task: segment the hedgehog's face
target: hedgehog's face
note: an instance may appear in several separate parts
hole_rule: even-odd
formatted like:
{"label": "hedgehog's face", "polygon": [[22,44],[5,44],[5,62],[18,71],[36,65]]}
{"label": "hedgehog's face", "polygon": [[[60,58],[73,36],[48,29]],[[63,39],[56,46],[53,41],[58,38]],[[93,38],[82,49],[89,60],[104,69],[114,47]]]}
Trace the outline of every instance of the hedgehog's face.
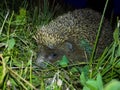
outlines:
{"label": "hedgehog's face", "polygon": [[65,54],[63,50],[58,49],[54,50],[56,49],[52,49],[44,47],[42,48],[41,49],[37,56],[36,64],[41,67],[45,67],[47,64],[45,63],[51,63],[57,61],[55,60],[60,60],[62,58],[63,54]]}
{"label": "hedgehog's face", "polygon": [[86,60],[85,53],[84,55],[84,50],[79,48],[75,46],[72,45],[74,44],[67,42],[69,43],[66,43],[62,44],[59,48],[53,49],[47,48],[49,47],[44,47],[44,46],[40,48],[40,50],[38,54],[36,62],[38,66],[43,67],[45,67],[47,65],[46,62],[49,63],[51,63],[52,61],[52,63],[58,60],[61,60],[64,55],[68,56],[67,57],[70,61],[73,60],[73,62],[76,62],[77,60],[84,61]]}

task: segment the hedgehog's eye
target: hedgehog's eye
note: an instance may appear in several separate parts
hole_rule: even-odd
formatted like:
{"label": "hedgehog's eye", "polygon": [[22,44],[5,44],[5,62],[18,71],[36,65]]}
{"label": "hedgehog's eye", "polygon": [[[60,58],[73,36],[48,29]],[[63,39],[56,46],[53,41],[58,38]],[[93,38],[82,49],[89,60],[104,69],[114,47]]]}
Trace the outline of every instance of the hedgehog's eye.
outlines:
{"label": "hedgehog's eye", "polygon": [[57,53],[53,53],[50,55],[52,58],[56,58],[57,57]]}
{"label": "hedgehog's eye", "polygon": [[52,53],[48,56],[49,60],[55,59],[58,55],[57,54],[57,53]]}

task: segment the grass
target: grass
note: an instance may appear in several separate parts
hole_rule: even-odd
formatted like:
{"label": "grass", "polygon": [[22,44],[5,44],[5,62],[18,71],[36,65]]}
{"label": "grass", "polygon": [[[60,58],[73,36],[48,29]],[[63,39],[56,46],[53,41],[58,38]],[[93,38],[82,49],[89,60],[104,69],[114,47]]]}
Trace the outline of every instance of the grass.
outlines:
{"label": "grass", "polygon": [[[13,8],[9,10],[8,5],[9,1],[5,1],[7,2],[4,8],[5,10],[1,10],[0,17],[0,71],[0,89],[5,90],[12,90],[16,89],[21,90],[39,90],[37,89],[44,90],[60,90],[69,89],[74,90],[74,89],[78,90],[82,88],[85,90],[119,90],[116,88],[120,88],[119,83],[120,85],[120,81],[116,81],[120,79],[119,67],[120,69],[120,48],[119,31],[120,29],[119,24],[116,28],[113,34],[113,39],[114,39],[110,46],[106,48],[101,56],[97,58],[96,62],[93,62],[94,58],[94,53],[91,59],[90,63],[82,62],[77,63],[73,64],[69,64],[69,61],[66,56],[63,56],[58,64],[48,64],[47,68],[36,67],[34,61],[36,58],[36,54],[37,46],[35,40],[31,37],[35,34],[36,30],[36,26],[42,26],[43,24],[47,24],[49,21],[53,19],[57,9],[60,7],[53,5],[52,4],[52,9],[49,9],[49,3],[45,0],[45,2],[40,8],[36,7],[35,8],[31,7],[27,11],[28,2],[23,1],[20,5],[16,7],[21,7],[18,11],[14,11],[14,7],[16,6],[15,1],[12,7]],[[4,2],[3,4],[2,2],[0,6],[4,6]],[[97,37],[96,42],[97,44],[98,39]]]}

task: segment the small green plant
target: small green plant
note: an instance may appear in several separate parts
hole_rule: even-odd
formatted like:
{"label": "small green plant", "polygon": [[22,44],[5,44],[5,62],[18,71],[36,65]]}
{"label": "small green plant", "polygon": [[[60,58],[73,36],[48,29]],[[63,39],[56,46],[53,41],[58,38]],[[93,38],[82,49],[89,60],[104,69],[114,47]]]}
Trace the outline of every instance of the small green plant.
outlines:
{"label": "small green plant", "polygon": [[104,90],[120,90],[120,81],[114,80],[110,81],[105,87]]}
{"label": "small green plant", "polygon": [[68,66],[69,61],[65,55],[61,58],[63,59],[59,61],[60,66],[64,67]]}
{"label": "small green plant", "polygon": [[114,80],[111,81],[105,85],[103,83],[102,78],[100,74],[101,73],[98,73],[96,79],[95,80],[93,79],[86,79],[86,78],[83,72],[82,73],[80,77],[80,81],[84,87],[83,86],[83,90],[119,90],[120,88],[120,81]]}
{"label": "small green plant", "polygon": [[89,79],[87,80],[83,72],[82,73],[80,77],[80,80],[82,84],[83,86],[84,84],[83,90],[103,90],[103,85],[102,78],[99,72],[97,75],[96,80],[92,79]]}

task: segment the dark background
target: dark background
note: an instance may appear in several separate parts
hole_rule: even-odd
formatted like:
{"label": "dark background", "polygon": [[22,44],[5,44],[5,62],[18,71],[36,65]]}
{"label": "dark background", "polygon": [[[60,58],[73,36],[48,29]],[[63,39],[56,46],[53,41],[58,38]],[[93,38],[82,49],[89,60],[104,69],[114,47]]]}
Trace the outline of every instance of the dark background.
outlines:
{"label": "dark background", "polygon": [[[63,0],[63,4],[64,2],[65,4],[70,6],[75,9],[84,8],[91,8],[99,12],[102,12],[104,8],[106,1],[107,0]],[[106,12],[106,16],[109,17],[110,17],[111,13],[112,14],[113,12],[114,16],[119,16],[120,14],[120,0],[109,0],[109,1]]]}

